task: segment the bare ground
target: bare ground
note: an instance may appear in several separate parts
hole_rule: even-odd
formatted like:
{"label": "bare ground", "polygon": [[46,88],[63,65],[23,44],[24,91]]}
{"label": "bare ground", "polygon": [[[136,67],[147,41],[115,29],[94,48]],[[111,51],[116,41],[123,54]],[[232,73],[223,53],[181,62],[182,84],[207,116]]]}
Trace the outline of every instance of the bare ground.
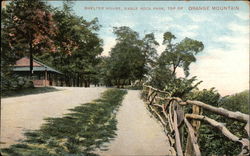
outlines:
{"label": "bare ground", "polygon": [[158,122],[155,119],[150,117],[150,114],[146,108],[145,104],[143,102],[140,98],[140,92],[138,91],[129,90],[117,114],[118,125],[117,136],[115,139],[108,144],[106,144],[109,150],[105,151],[97,151],[98,154],[107,156],[122,155],[151,155],[149,156],[158,155],[156,156],[163,155],[170,155],[169,143],[164,133],[162,128]]}
{"label": "bare ground", "polygon": [[100,97],[101,92],[107,89],[105,88],[85,88],[63,87],[55,87],[61,91],[45,93],[41,94],[29,95],[18,97],[14,97],[1,99],[2,106],[1,133],[1,148],[6,147],[17,142],[19,139],[23,139],[23,134],[25,130],[34,130],[40,128],[41,124],[45,122],[44,118],[49,117],[60,117],[64,114],[70,112],[67,110],[76,106],[89,102]]}

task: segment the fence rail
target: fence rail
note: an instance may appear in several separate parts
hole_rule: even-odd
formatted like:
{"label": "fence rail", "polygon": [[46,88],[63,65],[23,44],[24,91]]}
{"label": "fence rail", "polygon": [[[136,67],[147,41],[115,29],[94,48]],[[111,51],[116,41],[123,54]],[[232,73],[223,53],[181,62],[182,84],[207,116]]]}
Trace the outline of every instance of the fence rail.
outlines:
{"label": "fence rail", "polygon": [[[199,156],[201,155],[201,151],[198,142],[198,137],[201,121],[205,122],[218,129],[224,136],[233,141],[241,143],[242,149],[239,155],[250,155],[249,138],[249,115],[239,112],[235,112],[219,107],[215,107],[204,103],[199,101],[194,101],[190,100],[184,101],[177,97],[169,97],[168,93],[146,85],[143,85],[143,89],[142,93],[143,97],[147,104],[149,109],[155,114],[163,126],[171,146],[171,151],[173,155],[184,156],[182,155],[190,156],[194,155]],[[206,110],[214,113],[246,124],[244,130],[248,133],[248,138],[240,138],[235,135],[228,130],[224,125],[224,124],[217,121],[201,114],[203,110]],[[184,107],[188,106],[188,105],[192,106],[192,113],[184,113]],[[183,125],[186,125],[188,134],[184,146],[184,130]]]}

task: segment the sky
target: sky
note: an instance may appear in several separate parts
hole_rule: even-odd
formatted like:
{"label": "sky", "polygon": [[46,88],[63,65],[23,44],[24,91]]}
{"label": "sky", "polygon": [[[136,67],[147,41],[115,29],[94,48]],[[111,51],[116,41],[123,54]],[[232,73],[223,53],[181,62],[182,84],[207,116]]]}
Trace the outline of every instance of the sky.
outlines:
{"label": "sky", "polygon": [[[128,26],[139,33],[141,38],[146,34],[153,32],[160,45],[157,49],[159,54],[166,48],[162,45],[163,37],[163,33],[169,31],[173,33],[177,38],[174,42],[179,42],[186,37],[201,41],[205,46],[204,50],[197,56],[197,61],[190,66],[190,77],[197,76],[198,81],[202,79],[203,83],[199,85],[199,89],[215,87],[221,95],[230,95],[244,90],[249,89],[249,5],[245,2],[221,1],[205,1],[201,2],[197,1],[189,1],[185,2],[171,1],[166,2],[162,1],[77,1],[73,3],[73,10],[76,15],[80,16],[89,21],[97,17],[102,26],[98,34],[104,41],[104,50],[102,55],[108,55],[109,51],[116,43],[114,34],[112,32],[112,27]],[[60,8],[62,5],[62,1],[51,1],[50,4]],[[177,75],[183,77],[183,72],[179,69]],[[230,7],[230,9],[216,10],[221,7],[226,8]],[[213,10],[213,7],[218,8]]]}

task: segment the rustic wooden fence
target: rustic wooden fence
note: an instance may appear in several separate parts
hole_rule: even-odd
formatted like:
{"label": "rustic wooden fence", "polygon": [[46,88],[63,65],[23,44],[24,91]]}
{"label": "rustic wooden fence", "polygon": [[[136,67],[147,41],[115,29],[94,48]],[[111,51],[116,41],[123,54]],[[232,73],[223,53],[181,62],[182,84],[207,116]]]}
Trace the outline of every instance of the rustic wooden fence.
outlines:
{"label": "rustic wooden fence", "polygon": [[[175,97],[169,97],[168,93],[154,88],[150,86],[143,85],[142,95],[147,104],[149,109],[154,113],[162,124],[171,146],[171,151],[173,155],[184,156],[182,155],[191,156],[195,155],[200,156],[201,152],[198,142],[199,128],[201,124],[201,121],[203,121],[218,129],[222,134],[228,138],[233,141],[238,142],[242,145],[242,151],[238,155],[249,155],[249,115],[239,112],[233,112],[220,107],[218,108],[204,103],[199,101],[193,101],[189,100],[183,101],[182,99]],[[225,117],[245,123],[246,123],[244,130],[248,133],[248,138],[240,138],[235,135],[228,130],[224,125],[224,124],[217,121],[201,114],[203,110],[206,110]],[[184,110],[189,104],[192,108],[192,113],[184,113]],[[184,126],[182,125],[186,125],[188,134],[189,135],[184,139]]]}

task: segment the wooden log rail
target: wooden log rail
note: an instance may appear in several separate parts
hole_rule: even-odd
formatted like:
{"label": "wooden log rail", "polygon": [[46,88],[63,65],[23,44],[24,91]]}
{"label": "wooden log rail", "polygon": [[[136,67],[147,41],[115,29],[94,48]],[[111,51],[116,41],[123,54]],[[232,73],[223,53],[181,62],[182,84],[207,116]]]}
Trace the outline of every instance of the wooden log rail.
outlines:
{"label": "wooden log rail", "polygon": [[[180,156],[194,156],[192,155],[200,156],[202,152],[198,144],[199,126],[200,128],[201,121],[211,125],[219,130],[224,136],[233,141],[241,143],[242,147],[242,151],[239,155],[250,155],[249,134],[249,115],[239,112],[234,112],[220,107],[218,108],[202,102],[189,100],[185,101],[177,97],[169,97],[170,94],[147,85],[143,85],[142,95],[144,95],[143,98],[148,106],[149,110],[158,118],[165,130],[167,137],[170,142],[172,154]],[[248,138],[240,138],[235,135],[231,132],[221,123],[215,120],[208,117],[202,115],[202,110],[206,110],[214,113],[246,124],[245,128],[244,130],[248,133]],[[192,106],[192,114],[184,114],[183,108],[188,105]],[[184,133],[183,128],[185,124],[188,136],[184,142]]]}

